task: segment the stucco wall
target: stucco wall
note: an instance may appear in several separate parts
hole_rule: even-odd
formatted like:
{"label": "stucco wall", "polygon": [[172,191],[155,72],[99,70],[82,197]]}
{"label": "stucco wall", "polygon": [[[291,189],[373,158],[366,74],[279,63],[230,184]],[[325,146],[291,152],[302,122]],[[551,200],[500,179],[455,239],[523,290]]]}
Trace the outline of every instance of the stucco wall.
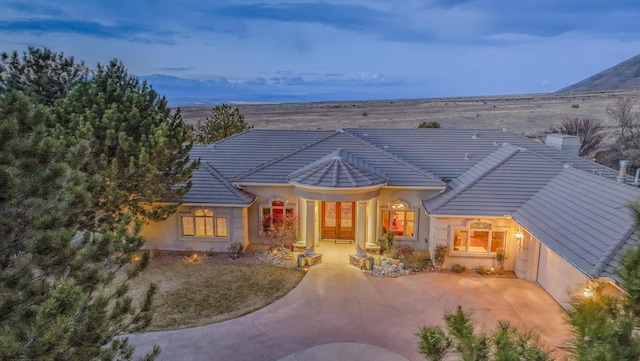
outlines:
{"label": "stucco wall", "polygon": [[270,201],[278,198],[281,200],[294,207],[294,214],[298,214],[298,197],[293,190],[293,186],[262,186],[258,187],[254,186],[249,186],[242,188],[257,197],[257,198],[253,205],[248,210],[247,216],[248,230],[248,241],[252,244],[263,244],[267,241],[259,234],[259,229],[261,222],[262,215],[260,213],[260,207],[263,205],[268,205]]}
{"label": "stucco wall", "polygon": [[[163,250],[169,250],[182,251],[190,249],[198,251],[207,251],[212,250],[218,252],[226,252],[230,243],[235,242],[239,242],[246,246],[248,242],[243,214],[247,209],[234,207],[223,208],[219,207],[201,207],[181,206],[174,215],[163,221],[159,222],[152,222],[143,227],[142,232],[142,236],[147,240],[144,248],[151,249],[155,248]],[[227,217],[228,236],[224,238],[184,237],[181,236],[180,219],[181,215],[192,215],[191,211],[197,208],[205,208],[214,211],[214,217]]]}
{"label": "stucco wall", "polygon": [[[430,245],[430,253],[438,245],[442,244],[448,246],[448,253],[443,267],[448,268],[454,264],[460,264],[472,268],[479,266],[492,267],[496,269],[498,265],[494,254],[465,254],[453,252],[450,241],[452,238],[452,229],[456,227],[465,227],[470,220],[476,220],[477,218],[432,218],[432,233],[431,237],[433,240]],[[515,232],[518,225],[509,218],[488,218],[480,218],[482,220],[489,220],[493,225],[493,230],[503,230],[507,232],[506,239],[505,251],[507,258],[505,262],[505,270],[513,270],[515,261],[516,250],[518,243],[515,237]]]}
{"label": "stucco wall", "polygon": [[382,236],[383,232],[381,216],[381,209],[387,207],[392,203],[398,200],[408,203],[409,208],[415,211],[417,219],[416,223],[417,227],[416,238],[410,239],[396,237],[395,242],[398,244],[407,244],[412,246],[415,250],[424,251],[428,250],[430,239],[429,233],[430,227],[430,219],[426,214],[422,205],[422,200],[430,198],[440,193],[437,191],[429,191],[392,188],[384,188],[381,191],[377,201],[377,206],[376,217],[378,237]]}

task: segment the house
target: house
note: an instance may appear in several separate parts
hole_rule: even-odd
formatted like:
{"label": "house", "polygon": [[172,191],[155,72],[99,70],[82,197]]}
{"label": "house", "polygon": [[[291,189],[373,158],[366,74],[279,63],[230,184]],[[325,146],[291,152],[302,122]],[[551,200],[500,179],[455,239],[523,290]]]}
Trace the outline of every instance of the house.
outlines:
{"label": "house", "polygon": [[432,129],[342,129],[334,131],[264,130],[252,129],[213,144],[193,146],[191,157],[201,159],[201,166],[193,175],[193,185],[176,214],[162,222],[149,224],[143,231],[148,247],[172,250],[226,251],[229,244],[240,241],[243,245],[264,243],[262,218],[266,215],[292,214],[299,216],[298,243],[304,246],[306,255],[314,255],[322,239],[353,241],[355,256],[365,257],[367,248],[374,247],[383,233],[393,231],[397,242],[409,244],[417,250],[433,251],[440,244],[448,246],[447,264],[496,267],[495,252],[502,247],[507,256],[505,268],[514,271],[519,278],[537,282],[561,303],[567,301],[568,291],[581,289],[594,280],[602,281],[614,287],[619,280],[615,274],[622,252],[635,243],[638,235],[629,205],[640,198],[640,188],[629,184],[624,167],[620,172],[578,157],[575,137],[551,135],[547,145],[503,130]]}

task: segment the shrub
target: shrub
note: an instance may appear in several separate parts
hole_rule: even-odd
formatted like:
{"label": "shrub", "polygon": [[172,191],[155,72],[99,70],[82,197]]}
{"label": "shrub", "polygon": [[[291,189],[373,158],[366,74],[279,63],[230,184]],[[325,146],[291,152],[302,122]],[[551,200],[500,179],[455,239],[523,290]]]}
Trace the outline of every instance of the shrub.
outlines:
{"label": "shrub", "polygon": [[437,246],[436,247],[434,252],[433,263],[435,268],[439,271],[441,266],[444,264],[448,250],[447,246],[442,244]]}
{"label": "shrub", "polygon": [[464,265],[458,264],[453,264],[450,269],[452,273],[462,273],[466,271],[466,267]]}
{"label": "shrub", "polygon": [[440,123],[436,121],[433,121],[427,122],[426,121],[421,123],[418,126],[418,128],[441,128],[441,124]]}
{"label": "shrub", "polygon": [[480,275],[489,275],[493,273],[493,271],[489,268],[485,266],[481,265],[480,265],[475,268],[476,273],[477,273]]}
{"label": "shrub", "polygon": [[241,242],[233,242],[231,243],[230,243],[227,249],[230,258],[235,259],[236,259],[240,258],[244,256],[244,248]]}
{"label": "shrub", "polygon": [[572,106],[572,108],[576,108],[576,109],[580,107],[579,104],[575,103],[577,104],[572,104],[571,108]]}
{"label": "shrub", "polygon": [[401,244],[397,246],[397,251],[400,258],[404,259],[408,258],[413,254],[414,250],[414,249],[411,245],[405,244]]}

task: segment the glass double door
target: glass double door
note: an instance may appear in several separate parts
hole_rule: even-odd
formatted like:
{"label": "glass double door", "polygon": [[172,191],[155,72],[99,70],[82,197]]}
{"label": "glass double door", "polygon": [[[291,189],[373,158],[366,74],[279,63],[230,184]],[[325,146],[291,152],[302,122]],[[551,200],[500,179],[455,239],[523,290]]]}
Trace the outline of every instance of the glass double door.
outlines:
{"label": "glass double door", "polygon": [[355,202],[323,202],[322,205],[323,209],[322,216],[322,239],[354,240],[354,236],[355,222],[354,218]]}

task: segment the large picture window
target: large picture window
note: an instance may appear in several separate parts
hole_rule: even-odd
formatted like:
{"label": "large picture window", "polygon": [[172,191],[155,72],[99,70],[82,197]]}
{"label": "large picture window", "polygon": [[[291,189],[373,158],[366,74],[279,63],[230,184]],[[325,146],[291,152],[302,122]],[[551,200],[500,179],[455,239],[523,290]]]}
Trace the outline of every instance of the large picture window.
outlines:
{"label": "large picture window", "polygon": [[452,248],[453,252],[481,253],[495,253],[497,249],[505,247],[506,231],[502,230],[496,230],[490,222],[477,221],[470,222],[466,228],[454,228],[452,231]]}
{"label": "large picture window", "polygon": [[416,226],[416,217],[417,213],[415,210],[409,209],[407,203],[400,201],[396,201],[391,204],[389,208],[383,208],[381,216],[383,228],[383,232],[393,231],[397,237],[415,238]]}
{"label": "large picture window", "polygon": [[282,223],[286,216],[291,217],[294,215],[294,209],[293,205],[289,204],[284,201],[280,200],[271,200],[268,204],[261,207],[261,226],[260,231],[263,232],[270,231],[268,230],[280,227]]}
{"label": "large picture window", "polygon": [[228,233],[227,228],[227,218],[221,217],[214,217],[213,211],[206,209],[198,209],[193,212],[192,215],[186,215],[181,217],[182,236],[189,237],[198,237],[211,238],[215,237],[222,238],[227,237]]}

